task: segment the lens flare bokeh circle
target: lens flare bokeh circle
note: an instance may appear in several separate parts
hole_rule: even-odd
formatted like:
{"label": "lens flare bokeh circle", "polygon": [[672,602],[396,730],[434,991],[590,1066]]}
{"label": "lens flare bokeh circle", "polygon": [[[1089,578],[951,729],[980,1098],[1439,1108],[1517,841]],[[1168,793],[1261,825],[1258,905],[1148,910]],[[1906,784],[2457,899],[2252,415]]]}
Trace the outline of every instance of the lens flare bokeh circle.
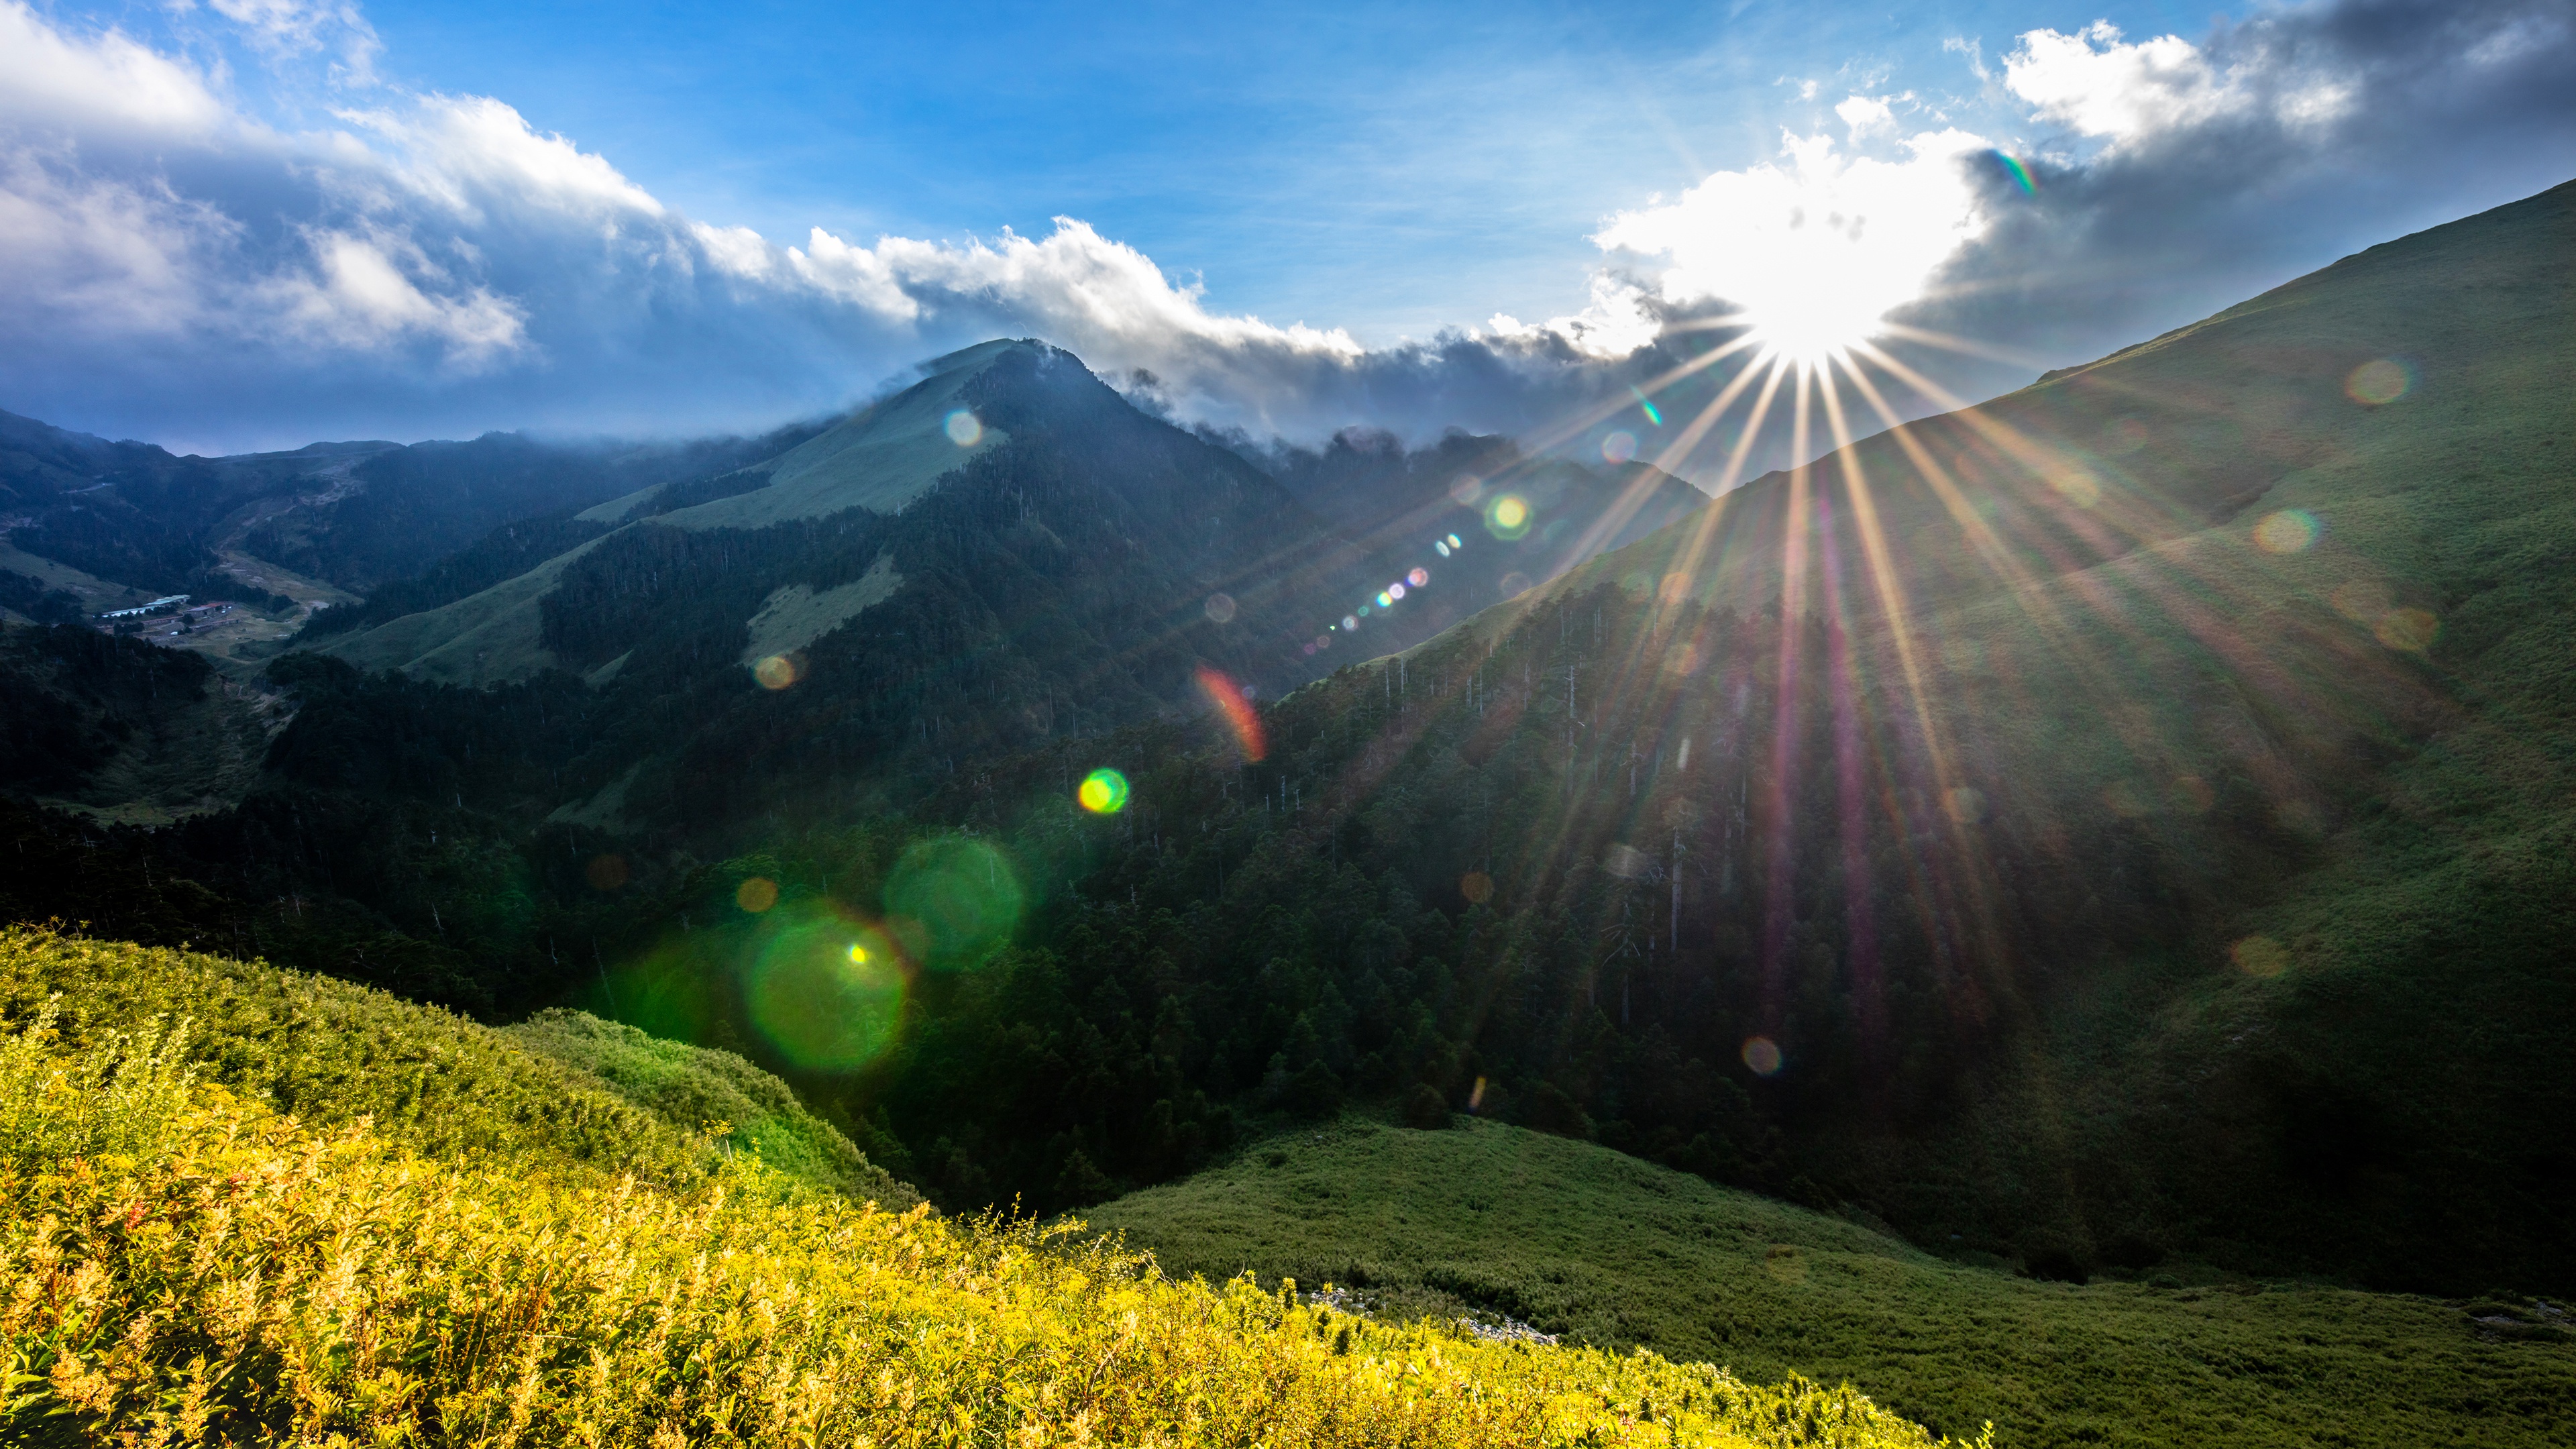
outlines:
{"label": "lens flare bokeh circle", "polygon": [[2383,358],[2361,364],[2348,375],[2344,386],[2347,396],[2364,406],[2377,407],[2396,401],[2408,393],[2414,384],[2413,372],[2407,364],[2397,359]]}
{"label": "lens flare bokeh circle", "polygon": [[947,414],[942,427],[951,441],[960,447],[971,448],[981,441],[984,429],[978,418],[969,410],[959,409]]}
{"label": "lens flare bokeh circle", "polygon": [[745,1000],[754,1026],[781,1054],[801,1068],[849,1071],[876,1059],[894,1044],[900,1032],[907,981],[903,955],[883,929],[820,906],[780,914],[759,941],[745,975]]}
{"label": "lens flare bokeh circle", "polygon": [[765,877],[754,876],[741,881],[735,893],[735,900],[740,909],[753,914],[764,914],[778,903],[779,889],[775,881]]}
{"label": "lens flare bokeh circle", "polygon": [[971,967],[1008,942],[1025,909],[1025,891],[1010,859],[992,843],[974,836],[948,835],[913,843],[900,856],[884,887],[883,899],[888,918],[917,924],[921,960],[934,970]]}
{"label": "lens flare bokeh circle", "polygon": [[2271,554],[2289,554],[2304,551],[2313,543],[2320,530],[2320,523],[2314,515],[2303,509],[2285,509],[2268,514],[2255,527],[2253,537],[2258,547]]}
{"label": "lens flare bokeh circle", "polygon": [[1500,539],[1515,540],[1526,534],[1533,520],[1533,511],[1527,501],[1516,495],[1507,493],[1495,497],[1484,510],[1487,530]]}
{"label": "lens flare bokeh circle", "polygon": [[1603,459],[1613,464],[1625,464],[1635,457],[1637,449],[1637,440],[1634,434],[1624,430],[1614,431],[1603,438],[1600,448]]}
{"label": "lens flare bokeh circle", "polygon": [[1090,772],[1077,787],[1077,800],[1083,809],[1095,814],[1116,814],[1127,803],[1130,788],[1126,777],[1115,769],[1104,767]]}
{"label": "lens flare bokeh circle", "polygon": [[1747,1039],[1741,1048],[1741,1056],[1746,1066],[1758,1076],[1767,1078],[1777,1073],[1783,1065],[1784,1056],[1780,1047],[1768,1037],[1757,1035]]}

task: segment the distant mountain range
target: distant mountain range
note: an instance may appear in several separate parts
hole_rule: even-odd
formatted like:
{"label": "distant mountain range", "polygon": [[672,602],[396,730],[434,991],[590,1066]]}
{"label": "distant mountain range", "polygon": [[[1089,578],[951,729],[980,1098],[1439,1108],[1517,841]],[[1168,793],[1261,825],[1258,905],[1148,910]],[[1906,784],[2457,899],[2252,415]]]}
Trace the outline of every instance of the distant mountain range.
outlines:
{"label": "distant mountain range", "polygon": [[[317,966],[494,1016],[567,1001],[768,1061],[879,1161],[952,1206],[1071,1207],[1190,1171],[1245,1131],[1361,1105],[1435,1122],[1466,1108],[1889,1225],[1930,1250],[2044,1277],[2147,1273],[2168,1262],[2445,1290],[2576,1285],[2576,1088],[2560,1066],[2576,1016],[2576,571],[2574,186],[2367,251],[2206,320],[1976,407],[1891,429],[1712,501],[1651,469],[1598,469],[1461,436],[1415,452],[1360,432],[1302,452],[1176,429],[1042,342],[997,340],[932,363],[915,385],[827,425],[673,462],[523,473],[531,506],[401,579],[363,572],[354,504],[450,454],[425,446],[346,463],[366,487],[325,502],[327,460],[195,462],[31,431],[13,557],[167,580],[120,554],[175,559],[259,498],[297,500],[269,527],[372,595],[314,619],[246,685],[81,628],[8,630],[9,833],[30,865],[0,881],[0,905]],[[103,830],[97,817],[151,780],[162,793],[159,833]],[[855,985],[813,942],[906,964]]]}

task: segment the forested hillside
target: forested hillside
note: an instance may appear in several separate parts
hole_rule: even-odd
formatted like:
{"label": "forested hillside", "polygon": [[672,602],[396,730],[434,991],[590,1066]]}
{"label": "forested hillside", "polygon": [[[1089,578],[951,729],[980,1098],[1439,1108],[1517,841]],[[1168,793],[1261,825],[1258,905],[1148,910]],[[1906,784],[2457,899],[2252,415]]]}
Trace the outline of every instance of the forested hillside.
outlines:
{"label": "forested hillside", "polygon": [[[999,343],[839,438],[909,459],[900,509],[816,511],[757,489],[661,512],[645,497],[535,568],[272,667],[294,709],[243,804],[149,836],[12,807],[26,859],[10,905],[156,941],[219,942],[503,1018],[565,1002],[773,1065],[867,1150],[951,1206],[1073,1207],[1193,1170],[1263,1125],[1362,1106],[1429,1117],[1464,1107],[1817,1206],[1865,1212],[1929,1248],[2066,1279],[2181,1262],[2417,1289],[2565,1291],[2575,1146],[2559,1043],[2576,1012],[2569,962],[2576,632],[2566,400],[2576,193],[2566,189],[2367,252],[2207,321],[1977,408],[1859,439],[1386,656],[1465,559],[1517,545],[1453,499],[1417,595],[1397,599],[1371,546],[1324,525],[1292,483],[1131,407],[1060,352]],[[1834,371],[1782,376],[1779,397],[1854,433],[1871,400]],[[1359,461],[1334,476],[1436,483],[1441,455]],[[515,566],[506,541],[455,565],[456,588]]]}

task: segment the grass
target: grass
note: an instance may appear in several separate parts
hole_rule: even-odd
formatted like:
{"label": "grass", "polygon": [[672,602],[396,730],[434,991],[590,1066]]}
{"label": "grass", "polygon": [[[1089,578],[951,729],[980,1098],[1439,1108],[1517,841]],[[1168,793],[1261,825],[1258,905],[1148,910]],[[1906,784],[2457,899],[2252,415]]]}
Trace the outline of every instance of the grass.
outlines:
{"label": "grass", "polygon": [[434,609],[402,617],[324,644],[320,652],[340,657],[363,670],[400,670],[434,682],[482,687],[523,679],[557,663],[543,642],[539,601],[554,588],[564,569],[600,542],[595,538],[500,584]]}
{"label": "grass", "polygon": [[748,622],[749,640],[740,657],[745,664],[754,664],[766,657],[801,649],[871,606],[892,597],[905,581],[893,568],[890,556],[881,555],[861,578],[817,592],[806,584],[783,585],[773,591],[759,612]]}
{"label": "grass", "polygon": [[[1374,1323],[1241,1279],[1218,1286],[1163,1276],[1148,1259],[1080,1238],[1078,1225],[954,1221],[855,1201],[744,1153],[676,1184],[609,1176],[510,1103],[513,1074],[578,1094],[568,1071],[387,1002],[343,994],[279,1034],[224,989],[256,985],[260,969],[13,931],[0,938],[13,990],[46,973],[130,985],[104,1009],[50,996],[0,1041],[0,1331],[0,1436],[13,1443],[756,1444],[1750,1445],[1930,1449],[1929,1435],[1844,1388],[1749,1386],[1712,1367],[1632,1354],[1488,1341],[1438,1325]],[[428,1049],[467,1047],[478,1089],[447,1101],[448,1129],[410,1116],[400,1140],[374,1128],[386,1072],[345,1075],[307,1105],[349,1125],[321,1128],[220,1084],[316,1077],[243,1068],[286,1057],[369,1060],[392,1033]],[[617,1066],[647,1096],[673,1095],[637,1062],[672,1057],[559,1016],[536,1031]],[[189,989],[213,989],[214,1022],[117,1033],[102,1022]]]}
{"label": "grass", "polygon": [[507,1030],[506,1034],[526,1049],[595,1077],[623,1098],[678,1124],[730,1124],[730,1141],[790,1174],[899,1211],[917,1204],[920,1195],[873,1164],[839,1130],[809,1114],[786,1084],[734,1053],[685,1045],[577,1011],[553,1009]]}
{"label": "grass", "polygon": [[[325,1131],[366,1123],[377,1138],[438,1159],[538,1159],[560,1172],[631,1173],[672,1184],[695,1181],[718,1169],[732,1145],[750,1147],[786,1173],[827,1189],[882,1193],[889,1204],[909,1207],[916,1195],[875,1168],[832,1129],[802,1112],[784,1085],[730,1054],[659,1042],[579,1013],[556,1012],[504,1031],[355,984],[192,952],[88,940],[23,926],[0,927],[0,1023],[26,1024],[46,1015],[65,1050],[79,1052],[181,1020],[192,1022],[185,1057],[209,1084]],[[733,1128],[725,1139],[705,1135],[717,1123]]]}
{"label": "grass", "polygon": [[1352,1119],[1258,1144],[1226,1166],[1090,1210],[1090,1225],[1152,1252],[1168,1271],[1353,1285],[1391,1317],[1498,1312],[1581,1342],[1719,1363],[1757,1384],[1798,1372],[1851,1386],[1912,1419],[1958,1435],[1993,1420],[1996,1445],[2550,1445],[2576,1442],[2576,1340],[2547,1309],[2522,1299],[2465,1304],[2296,1283],[2237,1281],[2041,1282],[1945,1261],[1854,1223],[1723,1188],[1583,1142],[1467,1119],[1457,1131],[1418,1131]]}

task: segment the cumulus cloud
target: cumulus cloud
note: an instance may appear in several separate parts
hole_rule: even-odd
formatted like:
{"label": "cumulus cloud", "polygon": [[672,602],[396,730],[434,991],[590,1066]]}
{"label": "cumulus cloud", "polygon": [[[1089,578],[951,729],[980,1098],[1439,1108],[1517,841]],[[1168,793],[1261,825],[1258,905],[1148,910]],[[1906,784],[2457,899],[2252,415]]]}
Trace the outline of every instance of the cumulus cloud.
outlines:
{"label": "cumulus cloud", "polygon": [[[2091,26],[1951,47],[1991,103],[1973,119],[1906,128],[1902,116],[1950,114],[1870,80],[1835,109],[1842,135],[1783,133],[1779,154],[1603,220],[1600,267],[1567,313],[1530,324],[1505,315],[1422,342],[1369,348],[1344,331],[1221,313],[1135,248],[1068,217],[1041,236],[774,238],[675,211],[596,153],[534,129],[502,98],[410,93],[372,78],[376,38],[354,7],[308,0],[210,0],[211,13],[278,74],[323,66],[290,123],[243,99],[235,72],[0,0],[0,406],[92,427],[221,446],[302,442],[316,435],[450,436],[496,425],[642,434],[753,426],[844,404],[914,360],[993,335],[1046,336],[1182,418],[1308,439],[1357,422],[1424,437],[1447,425],[1529,434],[1611,402],[1705,350],[1712,323],[1752,321],[1791,346],[1896,318],[2065,363],[2216,308],[2361,242],[2560,181],[2572,163],[2570,0],[2466,0],[2443,8],[2358,0],[2273,12],[2195,42]],[[1938,375],[1970,395],[2028,379],[2032,367],[1949,358]],[[2021,157],[2038,189],[2008,179],[1996,150]],[[1705,439],[1720,454],[1741,442],[1721,427]],[[1689,383],[1713,394],[1733,363]]]}
{"label": "cumulus cloud", "polygon": [[2576,176],[2576,6],[2565,0],[2457,0],[2443,5],[2345,0],[2265,12],[2194,42],[2170,35],[2131,37],[2106,24],[2024,33],[2001,61],[2001,84],[2029,110],[2030,138],[2011,144],[2038,185],[2026,195],[1998,165],[1968,165],[1987,224],[1945,263],[1927,299],[1899,314],[1930,326],[2073,362],[2194,318],[2367,244],[2547,188]]}

